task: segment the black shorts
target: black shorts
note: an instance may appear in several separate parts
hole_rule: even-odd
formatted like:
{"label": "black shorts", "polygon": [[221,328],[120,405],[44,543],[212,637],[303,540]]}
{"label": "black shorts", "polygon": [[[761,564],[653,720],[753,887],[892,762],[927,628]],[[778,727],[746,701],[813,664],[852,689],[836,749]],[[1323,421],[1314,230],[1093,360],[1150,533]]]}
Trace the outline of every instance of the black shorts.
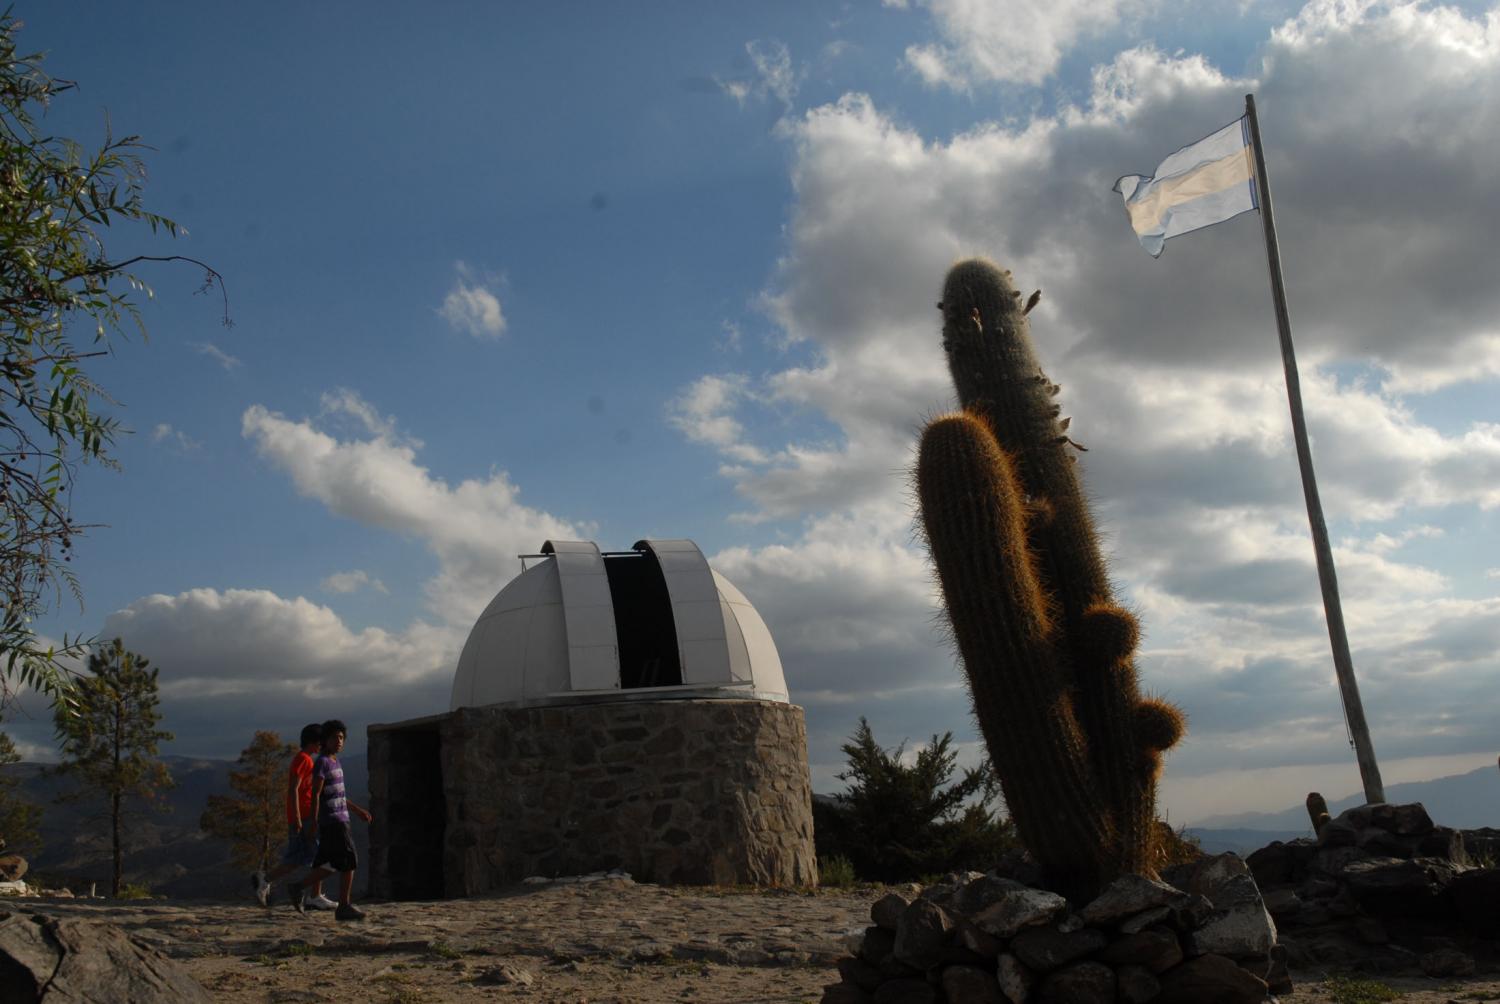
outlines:
{"label": "black shorts", "polygon": [[338,872],[354,872],[357,867],[357,854],[352,837],[351,828],[348,822],[334,819],[320,824],[318,848],[312,867],[326,866]]}

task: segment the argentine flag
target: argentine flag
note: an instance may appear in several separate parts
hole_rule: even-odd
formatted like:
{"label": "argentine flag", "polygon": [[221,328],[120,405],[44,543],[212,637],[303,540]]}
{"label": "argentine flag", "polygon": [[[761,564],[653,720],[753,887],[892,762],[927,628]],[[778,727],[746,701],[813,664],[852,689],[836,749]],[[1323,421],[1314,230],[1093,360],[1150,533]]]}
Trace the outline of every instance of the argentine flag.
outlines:
{"label": "argentine flag", "polygon": [[1167,239],[1221,222],[1259,207],[1248,122],[1244,117],[1167,157],[1157,168],[1154,176],[1126,175],[1117,180],[1113,190],[1123,195],[1125,208],[1140,242],[1153,257],[1160,257]]}

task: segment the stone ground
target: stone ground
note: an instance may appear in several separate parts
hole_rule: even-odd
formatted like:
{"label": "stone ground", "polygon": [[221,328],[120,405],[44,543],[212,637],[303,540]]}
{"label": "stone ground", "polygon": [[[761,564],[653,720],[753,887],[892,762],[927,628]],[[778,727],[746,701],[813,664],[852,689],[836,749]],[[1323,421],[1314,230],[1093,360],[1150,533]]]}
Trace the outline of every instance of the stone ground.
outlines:
{"label": "stone ground", "polygon": [[[663,1004],[667,1002],[720,1002],[724,1004],[795,1004],[818,1001],[823,985],[837,981],[834,961],[845,953],[844,936],[867,925],[869,905],[885,890],[821,891],[814,894],[660,886],[610,881],[519,886],[504,892],[466,900],[366,904],[367,921],[338,924],[327,912],[297,916],[283,900],[269,912],[250,903],[14,898],[0,899],[0,909],[112,922],[182,963],[220,1002],[365,1001],[375,1004],[522,1000],[539,1004]],[[1384,978],[1406,1004],[1500,1002],[1500,973],[1466,981]],[[1281,997],[1283,1004],[1339,1001],[1320,985],[1321,974],[1302,973],[1296,994]]]}

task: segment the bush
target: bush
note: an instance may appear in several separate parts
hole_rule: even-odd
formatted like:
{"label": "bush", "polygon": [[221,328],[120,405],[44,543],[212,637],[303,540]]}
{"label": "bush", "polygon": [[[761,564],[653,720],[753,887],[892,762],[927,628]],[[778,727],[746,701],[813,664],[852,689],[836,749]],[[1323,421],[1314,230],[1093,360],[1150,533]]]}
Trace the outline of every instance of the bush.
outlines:
{"label": "bush", "polygon": [[847,858],[859,878],[883,882],[913,881],[924,875],[967,869],[988,870],[1004,852],[1019,846],[1012,823],[988,808],[998,792],[998,783],[987,763],[966,771],[955,781],[957,754],[952,751],[952,732],[934,737],[907,765],[904,743],[889,751],[877,744],[867,721],[861,717],[858,729],[842,748],[848,759],[848,769],[837,777],[851,783],[845,793],[814,799],[815,842],[820,859]]}
{"label": "bush", "polygon": [[842,855],[819,859],[819,886],[827,888],[850,888],[856,884],[857,878],[853,864],[848,858]]}

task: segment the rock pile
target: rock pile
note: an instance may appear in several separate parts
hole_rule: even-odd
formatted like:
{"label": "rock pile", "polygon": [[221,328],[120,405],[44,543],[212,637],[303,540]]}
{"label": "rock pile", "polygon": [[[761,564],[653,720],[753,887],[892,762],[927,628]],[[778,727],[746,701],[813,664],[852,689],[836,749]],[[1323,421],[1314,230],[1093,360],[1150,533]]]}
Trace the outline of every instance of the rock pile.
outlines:
{"label": "rock pile", "polygon": [[[1475,972],[1474,952],[1485,950],[1484,940],[1500,938],[1500,869],[1472,867],[1463,832],[1435,824],[1420,803],[1402,805],[1380,804],[1351,808],[1323,825],[1315,838],[1273,843],[1251,854],[1247,862],[1280,929],[1292,966],[1335,966],[1375,972],[1418,970],[1435,977],[1463,976]],[[1475,833],[1476,843],[1482,844],[1486,834]]]}
{"label": "rock pile", "polygon": [[1221,855],[1173,870],[1171,883],[1130,875],[1113,882],[1095,899],[1075,912],[1063,897],[993,874],[956,874],[910,898],[893,892],[871,905],[872,926],[850,940],[854,954],[838,962],[842,982],[826,987],[822,1004],[1023,1004],[1033,1002],[1160,1004],[1258,1004],[1270,992],[1291,990],[1274,925],[1246,865],[1235,855]]}

